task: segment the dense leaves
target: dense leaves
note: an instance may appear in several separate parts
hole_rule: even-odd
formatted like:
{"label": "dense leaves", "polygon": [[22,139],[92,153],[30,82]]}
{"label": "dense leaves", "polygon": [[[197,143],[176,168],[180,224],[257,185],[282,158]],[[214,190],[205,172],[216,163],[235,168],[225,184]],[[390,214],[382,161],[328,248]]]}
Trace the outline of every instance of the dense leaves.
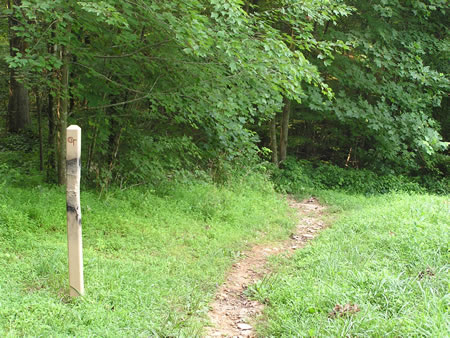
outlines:
{"label": "dense leaves", "polygon": [[448,53],[449,39],[445,16],[448,9],[444,1],[381,1],[370,2],[347,1],[357,9],[356,14],[341,21],[339,25],[329,29],[327,36],[341,39],[352,48],[338,55],[330,66],[321,65],[321,69],[336,94],[334,102],[324,101],[322,97],[312,90],[308,94],[305,105],[298,108],[301,118],[311,121],[318,118],[307,111],[314,112],[320,116],[319,132],[333,150],[341,165],[350,157],[355,158],[358,166],[369,166],[383,172],[394,169],[405,173],[425,168],[430,169],[435,163],[435,153],[446,149],[448,145],[439,134],[440,129],[439,122],[433,118],[442,105],[442,100],[449,92],[448,65]]}
{"label": "dense leaves", "polygon": [[[443,120],[442,99],[448,91],[448,31],[445,23],[446,1],[384,1],[366,2],[335,0],[298,1],[294,0],[263,1],[217,0],[171,1],[75,1],[23,0],[12,4],[4,13],[17,23],[3,28],[4,37],[15,35],[24,41],[25,49],[4,56],[9,68],[22,74],[21,79],[48,112],[49,141],[54,132],[51,117],[59,118],[60,103],[69,96],[69,123],[80,124],[84,133],[83,154],[85,173],[99,186],[106,187],[114,180],[122,185],[160,179],[182,171],[222,173],[234,162],[241,160],[244,166],[261,151],[257,146],[266,145],[265,123],[283,109],[283,98],[295,102],[290,127],[290,152],[303,156],[331,160],[342,165],[349,156],[347,163],[384,170],[393,169],[407,173],[420,167],[431,169],[437,166],[435,154],[448,146],[440,136],[439,119]],[[45,150],[50,160],[58,144],[50,142]],[[69,74],[69,92],[64,89],[64,74]]]}

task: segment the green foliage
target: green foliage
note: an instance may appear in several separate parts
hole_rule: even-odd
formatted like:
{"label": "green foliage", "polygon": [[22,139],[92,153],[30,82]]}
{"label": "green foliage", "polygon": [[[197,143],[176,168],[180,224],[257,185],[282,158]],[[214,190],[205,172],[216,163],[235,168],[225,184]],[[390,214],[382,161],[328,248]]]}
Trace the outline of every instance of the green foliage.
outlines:
{"label": "green foliage", "polygon": [[[283,97],[293,102],[289,151],[299,157],[370,169],[383,174],[420,175],[427,174],[445,176],[447,169],[440,167],[437,154],[449,147],[446,139],[447,117],[444,101],[449,89],[449,38],[445,20],[448,9],[444,1],[383,1],[364,2],[349,0],[298,1],[294,0],[258,1],[216,0],[133,2],[114,0],[98,1],[24,0],[4,12],[15,24],[0,26],[3,39],[14,36],[24,41],[24,49],[8,51],[3,47],[3,64],[19,74],[19,80],[37,92],[45,109],[52,96],[55,107],[65,94],[61,83],[64,52],[68,54],[70,107],[69,121],[83,128],[83,162],[85,179],[103,189],[115,182],[122,186],[162,180],[175,174],[217,172],[220,180],[231,173],[234,162],[243,162],[258,155],[257,143],[267,147],[264,124],[282,109]],[[54,152],[52,141],[48,141],[47,158]],[[382,186],[367,190],[382,191]],[[51,177],[52,165],[47,168]]]}
{"label": "green foliage", "polygon": [[[343,17],[334,25],[314,31],[316,38],[329,41],[341,40],[349,48],[335,55],[331,63],[325,66],[318,56],[315,63],[325,77],[325,81],[336,94],[333,101],[325,101],[317,89],[311,86],[306,91],[302,104],[294,108],[291,150],[303,158],[318,158],[343,165],[351,151],[352,165],[387,174],[394,172],[407,175],[430,174],[434,169],[433,160],[448,147],[447,134],[441,132],[441,125],[446,123],[445,113],[439,112],[447,105],[442,100],[446,98],[449,88],[449,39],[445,16],[448,10],[443,1],[377,1],[372,2],[346,1],[348,5],[354,6],[356,10],[353,15]],[[311,52],[309,59],[313,60],[317,56]]]}
{"label": "green foliage", "polygon": [[[259,335],[264,336],[289,337],[301,335],[306,336],[419,336],[446,337],[448,330],[448,227],[449,209],[448,202],[444,197],[392,194],[368,198],[347,196],[341,193],[327,192],[325,199],[337,205],[343,206],[346,211],[332,227],[326,230],[310,245],[296,252],[292,259],[279,258],[272,263],[278,272],[251,288],[254,297],[265,304],[264,322],[259,326]],[[329,316],[337,304],[356,304],[361,311],[340,316]]]}
{"label": "green foliage", "polygon": [[362,169],[341,168],[331,164],[323,163],[314,164],[307,161],[299,161],[291,158],[284,162],[280,169],[273,168],[273,181],[280,190],[291,193],[300,193],[314,189],[322,189],[341,190],[348,193],[359,194],[384,194],[390,192],[409,192],[422,193],[426,191],[441,194],[448,194],[450,191],[449,180],[446,178],[441,178],[430,176],[426,176],[418,178],[414,178],[393,174],[379,175],[371,171]]}
{"label": "green foliage", "polygon": [[251,175],[221,186],[194,180],[185,183],[167,182],[155,190],[145,187],[123,190],[111,189],[101,198],[93,191],[83,191],[81,197],[83,224],[84,265],[86,296],[75,300],[68,298],[67,246],[65,201],[63,189],[42,185],[27,189],[14,187],[8,182],[0,186],[0,262],[2,269],[0,276],[0,335],[5,336],[31,335],[88,336],[97,335],[109,337],[126,336],[200,336],[207,321],[208,303],[215,293],[217,285],[222,283],[226,272],[248,246],[260,241],[280,239],[286,236],[293,224],[289,217],[287,203],[277,195],[266,178],[258,175]]}
{"label": "green foliage", "polygon": [[24,154],[32,150],[32,144],[34,143],[33,136],[29,134],[9,134],[1,137],[0,145],[0,152],[11,152],[13,151]]}
{"label": "green foliage", "polygon": [[[326,95],[332,95],[314,66],[305,57],[301,51],[313,48],[329,55],[337,42],[316,41],[310,32],[315,22],[336,21],[339,17],[348,15],[352,10],[340,1],[298,4],[290,0],[284,0],[246,12],[242,1],[149,2],[141,0],[130,3],[116,0],[100,1],[47,1],[28,0],[13,8],[9,13],[18,24],[14,28],[15,32],[28,46],[25,51],[5,57],[9,67],[28,75],[23,79],[29,87],[43,86],[56,98],[61,98],[61,65],[60,51],[63,46],[70,55],[70,82],[71,110],[69,122],[78,124],[83,128],[84,149],[88,150],[89,158],[83,157],[90,172],[88,177],[100,186],[107,186],[112,179],[135,184],[166,171],[198,170],[199,165],[205,170],[211,167],[226,167],[223,162],[231,163],[256,154],[257,135],[251,129],[252,125],[259,124],[281,109],[283,95],[299,101],[306,85],[315,85]],[[295,37],[293,41],[286,32],[285,25],[290,26]]]}
{"label": "green foliage", "polygon": [[38,169],[36,153],[36,140],[34,135],[30,132],[26,133],[18,134],[8,134],[0,139],[0,185],[15,183],[15,185],[24,187],[29,186],[31,187],[40,184],[43,180],[42,173],[37,170]]}

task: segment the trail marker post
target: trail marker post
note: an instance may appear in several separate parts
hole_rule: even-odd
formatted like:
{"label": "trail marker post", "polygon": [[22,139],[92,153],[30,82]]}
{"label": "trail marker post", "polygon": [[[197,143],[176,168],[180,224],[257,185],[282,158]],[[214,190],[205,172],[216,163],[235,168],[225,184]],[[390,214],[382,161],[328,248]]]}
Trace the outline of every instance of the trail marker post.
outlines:
{"label": "trail marker post", "polygon": [[67,205],[67,222],[69,277],[70,296],[75,297],[84,295],[83,259],[82,248],[82,233],[81,218],[80,195],[81,158],[81,127],[74,125],[67,127],[66,158],[66,173]]}

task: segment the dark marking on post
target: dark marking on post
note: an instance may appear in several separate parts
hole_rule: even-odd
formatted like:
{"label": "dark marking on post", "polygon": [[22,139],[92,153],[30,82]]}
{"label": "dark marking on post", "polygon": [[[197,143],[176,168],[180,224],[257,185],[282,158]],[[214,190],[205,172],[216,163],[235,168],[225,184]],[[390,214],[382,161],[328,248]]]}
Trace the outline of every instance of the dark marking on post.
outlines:
{"label": "dark marking on post", "polygon": [[66,206],[67,212],[75,214],[75,217],[79,225],[81,226],[81,215],[78,211],[76,207],[74,207],[71,205],[67,203]]}
{"label": "dark marking on post", "polygon": [[77,214],[77,209],[71,205],[67,203],[67,212],[69,212]]}
{"label": "dark marking on post", "polygon": [[77,158],[73,158],[75,159],[66,160],[67,173],[70,175],[77,175],[78,172],[80,168],[80,160]]}
{"label": "dark marking on post", "polygon": [[71,167],[75,167],[76,169],[77,165],[80,165],[81,161],[81,159],[78,159],[74,158],[76,159],[71,159],[66,161],[66,164],[68,168]]}

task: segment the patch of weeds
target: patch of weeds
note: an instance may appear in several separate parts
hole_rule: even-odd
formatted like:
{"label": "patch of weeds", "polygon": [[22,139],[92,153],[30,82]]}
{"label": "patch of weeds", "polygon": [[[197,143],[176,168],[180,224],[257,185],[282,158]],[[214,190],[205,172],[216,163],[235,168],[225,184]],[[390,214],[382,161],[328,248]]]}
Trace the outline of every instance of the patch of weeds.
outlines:
{"label": "patch of weeds", "polygon": [[415,177],[410,177],[398,174],[387,174],[381,175],[369,170],[363,169],[342,168],[338,166],[327,163],[319,162],[314,163],[304,160],[297,160],[294,158],[288,158],[280,167],[271,169],[273,180],[278,189],[283,192],[299,194],[304,196],[312,190],[321,190],[319,189],[344,191],[350,194],[356,194],[373,195],[394,192],[422,193],[429,192],[444,195],[450,193],[450,180],[441,173],[434,175]]}
{"label": "patch of weeds", "polygon": [[273,287],[278,281],[277,280],[281,277],[277,274],[270,274],[262,276],[262,279],[253,284],[248,286],[244,293],[248,297],[250,297],[258,300],[262,304],[269,304],[270,300],[264,297],[265,293]]}

